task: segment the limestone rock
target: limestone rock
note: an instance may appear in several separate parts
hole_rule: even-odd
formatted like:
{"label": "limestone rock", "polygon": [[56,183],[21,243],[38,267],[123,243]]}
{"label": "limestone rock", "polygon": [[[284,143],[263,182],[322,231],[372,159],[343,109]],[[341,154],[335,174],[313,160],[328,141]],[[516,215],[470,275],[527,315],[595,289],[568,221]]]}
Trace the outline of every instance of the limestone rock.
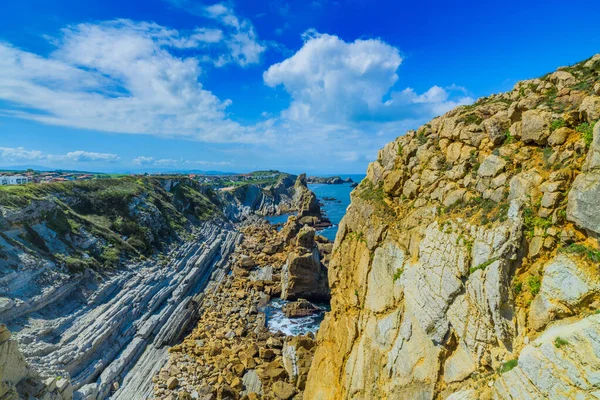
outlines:
{"label": "limestone rock", "polygon": [[571,315],[573,309],[594,291],[600,289],[600,283],[597,279],[593,279],[582,270],[575,261],[565,255],[560,254],[556,257],[545,266],[542,281],[540,292],[535,298],[531,305],[529,316],[533,329],[540,330],[557,316],[561,316]]}
{"label": "limestone rock", "polygon": [[595,398],[598,388],[596,373],[600,368],[600,358],[597,350],[600,346],[600,315],[593,315],[572,324],[557,326],[547,330],[537,339],[523,349],[518,357],[518,366],[502,375],[493,385],[494,397],[500,399],[585,398]]}
{"label": "limestone rock", "polygon": [[522,118],[522,131],[521,138],[526,143],[534,143],[542,145],[545,144],[547,139],[550,134],[550,127],[552,119],[552,115],[550,112],[537,110],[528,110],[523,113]]}
{"label": "limestone rock", "polygon": [[321,263],[318,248],[315,247],[311,250],[300,253],[294,252],[289,254],[286,263],[283,268],[281,283],[281,299],[290,299],[305,298],[311,300],[325,300],[329,298],[329,289],[327,281],[327,270]]}
{"label": "limestone rock", "polygon": [[581,104],[579,110],[584,119],[588,121],[590,124],[595,122],[600,119],[600,96],[591,95],[585,98]]}
{"label": "limestone rock", "polygon": [[295,318],[308,316],[316,314],[322,311],[317,307],[308,301],[304,299],[299,299],[296,301],[291,303],[285,304],[282,308],[283,313],[290,318]]}
{"label": "limestone rock", "polygon": [[477,172],[480,177],[494,177],[504,170],[506,166],[506,161],[500,157],[494,155],[490,155],[482,162]]}

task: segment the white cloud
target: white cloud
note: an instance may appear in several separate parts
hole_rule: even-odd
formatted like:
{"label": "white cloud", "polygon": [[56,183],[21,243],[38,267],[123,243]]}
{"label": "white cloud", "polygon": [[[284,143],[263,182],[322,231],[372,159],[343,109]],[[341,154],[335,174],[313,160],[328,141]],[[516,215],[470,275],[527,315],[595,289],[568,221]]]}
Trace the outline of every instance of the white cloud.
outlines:
{"label": "white cloud", "polygon": [[0,147],[0,162],[29,161],[69,161],[78,163],[81,162],[116,162],[121,159],[116,154],[106,153],[90,152],[79,150],[66,153],[62,155],[48,154],[38,150],[28,150],[22,147],[14,148]]}
{"label": "white cloud", "polygon": [[202,166],[223,166],[232,165],[232,163],[228,161],[207,161],[203,160],[163,159],[156,159],[152,157],[141,156],[132,160],[133,164],[138,165],[165,167],[167,166],[172,167],[179,167]]}
{"label": "white cloud", "polygon": [[115,154],[107,153],[88,152],[80,150],[67,153],[64,157],[68,160],[78,162],[93,162],[97,161],[106,162],[114,162],[119,161],[120,158]]}
{"label": "white cloud", "polygon": [[[453,85],[449,90],[436,86],[419,95],[409,88],[399,92],[391,91],[398,80],[397,71],[403,59],[398,49],[378,39],[358,40],[348,43],[336,36],[309,31],[304,34],[304,46],[291,57],[277,64],[272,65],[262,76],[266,84],[273,87],[282,85],[292,98],[291,106],[282,113],[282,117],[295,121],[318,121],[328,123],[354,123],[364,121],[395,121],[411,118],[431,117],[441,112],[445,112],[457,104],[472,102],[471,98],[466,97],[450,100],[451,92],[465,89]],[[389,94],[389,99],[384,101]]]}
{"label": "white cloud", "polygon": [[[206,58],[219,67],[233,62],[245,67],[259,62],[261,56],[267,49],[266,45],[260,41],[253,25],[249,19],[239,17],[235,13],[232,7],[223,3],[218,3],[213,5],[207,6],[197,2],[188,0],[164,0],[173,6],[191,14],[207,18],[219,23],[222,27],[220,31],[220,41],[224,48],[220,55],[216,59]],[[212,38],[216,36],[210,36],[207,38]]]}
{"label": "white cloud", "polygon": [[0,160],[10,161],[21,160],[38,160],[44,158],[44,154],[40,151],[36,150],[27,150],[22,147],[14,148],[0,147]]}
{"label": "white cloud", "polygon": [[141,156],[132,160],[133,164],[140,165],[149,165],[153,164],[155,160],[154,159],[153,157],[149,157]]}
{"label": "white cloud", "polygon": [[178,136],[214,142],[254,142],[260,139],[257,135],[227,118],[224,112],[231,100],[221,100],[199,83],[202,71],[198,58],[176,56],[169,50],[188,46],[199,39],[151,23],[118,20],[94,24],[81,24],[64,29],[61,36],[52,42],[58,47],[47,59],[0,42],[0,98],[20,107],[0,110],[2,113],[50,124],[121,133],[141,133],[165,136]]}

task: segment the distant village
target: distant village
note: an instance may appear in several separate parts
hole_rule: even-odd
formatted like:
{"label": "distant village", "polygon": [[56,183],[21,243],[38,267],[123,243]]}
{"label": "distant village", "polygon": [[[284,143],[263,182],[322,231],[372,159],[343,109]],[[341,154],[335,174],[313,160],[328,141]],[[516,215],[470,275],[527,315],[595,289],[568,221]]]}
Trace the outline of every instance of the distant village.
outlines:
{"label": "distant village", "polygon": [[[77,181],[81,181],[95,179],[105,179],[111,177],[111,175],[105,174],[98,174],[83,172],[61,171],[50,171],[46,172],[30,170],[20,172],[10,171],[0,171],[0,186],[11,185],[21,185],[31,183],[36,183],[40,184],[56,182]],[[264,171],[264,172],[241,174],[228,174],[216,175],[194,174],[170,173],[142,174],[146,176],[187,176],[191,179],[197,180],[199,183],[209,185],[215,187],[224,187],[251,181],[264,181],[276,179],[281,174],[276,171]],[[138,176],[138,174],[129,174],[132,176]]]}

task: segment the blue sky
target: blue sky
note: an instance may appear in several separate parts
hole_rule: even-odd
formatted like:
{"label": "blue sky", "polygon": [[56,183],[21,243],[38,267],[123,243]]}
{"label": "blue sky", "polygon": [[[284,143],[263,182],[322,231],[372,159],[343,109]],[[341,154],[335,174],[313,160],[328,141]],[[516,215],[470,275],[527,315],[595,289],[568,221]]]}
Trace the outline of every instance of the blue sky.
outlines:
{"label": "blue sky", "polygon": [[575,7],[556,0],[487,2],[326,0],[300,1],[268,0],[215,2],[188,0],[163,0],[123,1],[25,0],[0,4],[0,166],[30,165],[98,171],[213,170],[242,172],[270,168],[292,172],[327,173],[362,173],[385,143],[460,104],[468,104],[477,98],[510,89],[518,80],[531,78],[600,53],[600,33],[594,21],[600,14],[600,1],[582,0]]}

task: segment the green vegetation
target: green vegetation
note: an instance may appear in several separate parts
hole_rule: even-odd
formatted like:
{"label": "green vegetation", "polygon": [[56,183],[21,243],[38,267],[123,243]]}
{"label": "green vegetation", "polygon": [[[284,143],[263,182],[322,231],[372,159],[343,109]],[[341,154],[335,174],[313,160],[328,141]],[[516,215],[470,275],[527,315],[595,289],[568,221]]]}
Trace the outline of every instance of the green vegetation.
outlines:
{"label": "green vegetation", "polygon": [[[115,268],[126,258],[137,257],[151,254],[164,248],[164,244],[186,237],[189,224],[218,216],[220,212],[215,200],[211,200],[204,192],[214,197],[214,192],[185,177],[128,177],[118,179],[102,179],[0,187],[0,205],[14,209],[23,209],[30,206],[37,210],[29,221],[22,223],[21,246],[35,248],[65,266],[70,272],[80,272],[88,268]],[[52,254],[44,239],[32,225],[42,224],[56,232],[67,247],[66,254]],[[84,234],[99,238],[98,244],[89,249],[89,254],[83,254],[72,239]]]}
{"label": "green vegetation", "polygon": [[529,290],[533,296],[538,294],[541,287],[541,281],[539,277],[537,276],[530,276],[527,281],[529,288]]}
{"label": "green vegetation", "polygon": [[482,120],[481,116],[474,112],[472,112],[467,114],[460,117],[457,121],[458,122],[462,122],[468,125],[474,124],[478,125],[482,123],[483,119]]}
{"label": "green vegetation", "polygon": [[394,283],[395,282],[399,279],[400,279],[404,271],[404,268],[398,268],[394,274],[393,279]]}
{"label": "green vegetation", "polygon": [[566,340],[559,337],[556,337],[555,341],[554,339],[554,344],[556,348],[560,348],[569,344]]}
{"label": "green vegetation", "polygon": [[506,145],[515,142],[515,137],[512,135],[511,134],[509,129],[507,129],[504,134],[505,136],[505,138],[503,144]]}
{"label": "green vegetation", "polygon": [[522,282],[515,282],[513,285],[513,290],[515,294],[515,295],[519,295],[522,291]]}
{"label": "green vegetation", "polygon": [[585,143],[588,149],[591,144],[593,140],[593,130],[596,123],[595,123],[591,125],[589,123],[585,122],[577,126],[575,130],[581,134],[581,136]]}
{"label": "green vegetation", "polygon": [[598,263],[600,262],[600,250],[594,249],[582,244],[572,244],[568,246],[560,248],[560,251],[565,253],[576,254],[586,258],[591,262]]}
{"label": "green vegetation", "polygon": [[497,257],[495,257],[485,262],[474,267],[471,267],[469,271],[470,273],[471,274],[472,274],[478,270],[482,270],[486,268],[488,266],[500,259]]}
{"label": "green vegetation", "polygon": [[554,131],[565,126],[565,122],[563,118],[558,118],[560,119],[553,120],[550,127],[551,131]]}
{"label": "green vegetation", "polygon": [[402,156],[403,154],[403,146],[400,144],[398,144],[397,153],[398,156]]}
{"label": "green vegetation", "polygon": [[383,184],[379,183],[376,187],[369,179],[364,179],[360,186],[359,197],[364,200],[370,202],[378,203],[380,204],[385,203],[385,194],[383,188]]}
{"label": "green vegetation", "polygon": [[552,221],[548,218],[543,218],[538,216],[533,209],[528,207],[524,209],[523,214],[524,225],[525,231],[525,235],[529,238],[533,238],[535,234],[535,227],[545,230],[552,226]]}
{"label": "green vegetation", "polygon": [[517,359],[513,359],[506,362],[501,365],[498,371],[499,374],[503,374],[510,371],[511,370],[518,366],[518,361]]}

